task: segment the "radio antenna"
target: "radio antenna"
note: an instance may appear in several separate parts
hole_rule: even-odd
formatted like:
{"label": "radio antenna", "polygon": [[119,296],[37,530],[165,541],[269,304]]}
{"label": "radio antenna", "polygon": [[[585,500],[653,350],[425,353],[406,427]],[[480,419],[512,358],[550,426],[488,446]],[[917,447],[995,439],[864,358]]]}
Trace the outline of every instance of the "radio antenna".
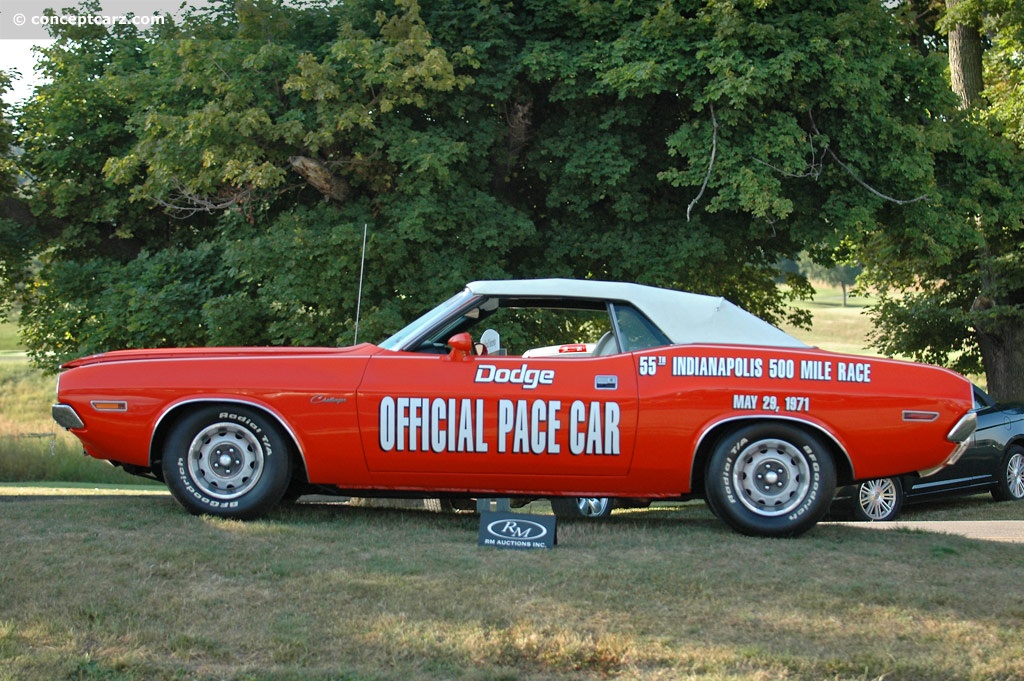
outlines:
{"label": "radio antenna", "polygon": [[362,243],[360,269],[357,298],[357,306],[355,322],[353,345],[358,344],[359,320],[360,320],[361,304],[365,260],[367,232],[368,226],[364,222],[364,227]]}

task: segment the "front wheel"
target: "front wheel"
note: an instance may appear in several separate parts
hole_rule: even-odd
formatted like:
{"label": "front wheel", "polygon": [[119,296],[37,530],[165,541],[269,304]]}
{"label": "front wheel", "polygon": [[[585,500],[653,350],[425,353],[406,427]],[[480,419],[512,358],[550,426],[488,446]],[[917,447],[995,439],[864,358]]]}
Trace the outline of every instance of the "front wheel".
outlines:
{"label": "front wheel", "polygon": [[893,521],[899,516],[904,502],[904,493],[902,484],[899,478],[890,477],[868,480],[856,486],[856,494],[854,510],[854,516],[857,520],[873,522]]}
{"label": "front wheel", "polygon": [[596,519],[610,516],[614,505],[612,500],[606,497],[596,498],[577,497],[573,498],[557,498],[550,498],[553,513],[560,518],[568,519],[581,518]]}
{"label": "front wheel", "polygon": [[282,500],[288,489],[291,475],[290,442],[274,421],[261,412],[240,405],[210,405],[193,412],[176,423],[169,433],[163,452],[162,469],[167,486],[176,500],[192,513],[244,519],[262,515]]}
{"label": "front wheel", "polygon": [[996,486],[991,493],[997,501],[1004,501],[1024,499],[1024,447],[1017,445],[1012,445],[1007,450],[1003,458],[999,472]]}
{"label": "front wheel", "polygon": [[742,427],[727,434],[718,442],[708,462],[706,473],[706,492],[707,502],[715,514],[743,534],[773,537],[797,536],[815,525],[827,512],[835,492],[836,477],[835,468],[831,455],[818,438],[798,427],[783,423],[766,422]]}

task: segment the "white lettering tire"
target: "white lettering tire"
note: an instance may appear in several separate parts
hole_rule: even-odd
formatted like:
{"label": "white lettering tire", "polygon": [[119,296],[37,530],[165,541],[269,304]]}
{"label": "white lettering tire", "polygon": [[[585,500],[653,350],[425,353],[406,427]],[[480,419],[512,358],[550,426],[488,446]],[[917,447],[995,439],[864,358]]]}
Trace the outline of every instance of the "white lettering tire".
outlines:
{"label": "white lettering tire", "polygon": [[790,537],[799,535],[811,528],[827,513],[835,492],[836,480],[835,466],[830,453],[817,437],[796,426],[778,422],[760,422],[731,431],[718,442],[708,462],[705,481],[707,503],[718,517],[743,534],[771,537]]}
{"label": "white lettering tire", "polygon": [[164,478],[172,495],[192,514],[247,519],[263,515],[281,501],[289,485],[291,473],[290,442],[273,420],[257,410],[239,405],[208,405],[184,417],[173,426],[168,435],[163,452],[162,466]]}

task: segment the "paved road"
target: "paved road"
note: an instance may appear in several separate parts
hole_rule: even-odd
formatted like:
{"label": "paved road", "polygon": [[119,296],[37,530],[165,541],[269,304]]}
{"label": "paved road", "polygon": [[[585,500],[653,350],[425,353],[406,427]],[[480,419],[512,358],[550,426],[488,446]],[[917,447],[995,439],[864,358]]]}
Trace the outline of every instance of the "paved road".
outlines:
{"label": "paved road", "polygon": [[860,528],[883,530],[906,529],[939,533],[956,534],[975,539],[1016,543],[1024,543],[1024,521],[898,521],[894,522],[870,523],[838,523]]}

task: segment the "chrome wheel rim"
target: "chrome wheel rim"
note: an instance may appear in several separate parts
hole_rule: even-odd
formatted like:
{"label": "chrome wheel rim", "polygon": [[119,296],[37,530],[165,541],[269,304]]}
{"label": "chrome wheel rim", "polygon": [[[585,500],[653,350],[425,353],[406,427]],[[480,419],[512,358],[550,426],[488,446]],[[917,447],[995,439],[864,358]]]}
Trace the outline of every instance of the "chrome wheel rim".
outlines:
{"label": "chrome wheel rim", "polygon": [[577,498],[576,502],[580,515],[587,517],[595,517],[603,515],[607,511],[610,501],[608,498]]}
{"label": "chrome wheel rim", "polygon": [[808,495],[811,485],[810,466],[804,453],[791,443],[774,439],[765,439],[753,443],[744,448],[738,457],[732,475],[732,485],[743,505],[750,510],[762,516],[779,516],[790,512],[801,505]]}
{"label": "chrome wheel rim", "polygon": [[894,511],[897,501],[897,493],[896,486],[890,478],[885,478],[867,481],[859,486],[858,504],[865,516],[872,520],[882,520],[890,516]]}
{"label": "chrome wheel rim", "polygon": [[1015,453],[1008,462],[1006,470],[1006,479],[1009,492],[1014,499],[1024,499],[1024,455],[1019,453]]}
{"label": "chrome wheel rim", "polygon": [[192,441],[188,455],[188,468],[191,478],[204,494],[219,500],[228,500],[237,498],[249,491],[258,483],[264,468],[264,450],[256,436],[247,428],[231,423],[218,423],[203,429]]}

